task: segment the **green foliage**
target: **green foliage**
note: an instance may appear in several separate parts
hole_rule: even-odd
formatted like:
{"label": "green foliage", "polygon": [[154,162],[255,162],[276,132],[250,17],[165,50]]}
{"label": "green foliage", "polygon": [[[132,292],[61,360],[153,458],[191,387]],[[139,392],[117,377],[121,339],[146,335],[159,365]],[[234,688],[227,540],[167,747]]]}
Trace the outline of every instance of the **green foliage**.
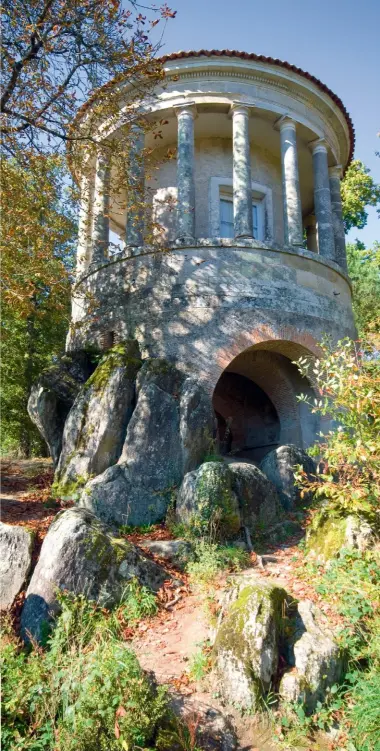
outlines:
{"label": "green foliage", "polygon": [[156,614],[158,609],[155,595],[145,586],[140,586],[137,579],[133,578],[128,584],[124,594],[120,611],[125,621],[132,626],[143,618],[151,617]]}
{"label": "green foliage", "polygon": [[95,748],[104,751],[141,748],[154,743],[158,727],[166,713],[165,690],[155,690],[144,675],[135,656],[121,639],[121,628],[117,618],[109,615],[84,599],[60,594],[61,613],[46,652],[34,646],[28,655],[8,629],[3,635],[2,655],[3,691],[3,751],[91,751]]}
{"label": "green foliage", "polygon": [[322,437],[311,453],[323,456],[323,470],[315,481],[310,481],[302,470],[295,475],[302,488],[302,493],[312,493],[316,502],[321,506],[320,515],[328,518],[332,515],[365,517],[375,526],[380,525],[380,364],[378,358],[380,343],[379,336],[375,335],[361,342],[361,349],[348,339],[340,341],[334,350],[326,342],[321,345],[322,355],[320,359],[314,360],[302,358],[297,363],[301,374],[315,382],[318,396],[313,401],[303,394],[298,399],[308,404],[313,412],[333,419],[337,427]]}
{"label": "green foliage", "polygon": [[210,645],[206,643],[207,644],[201,644],[201,648],[191,655],[189,662],[188,673],[191,679],[197,682],[201,681],[211,669],[210,651],[211,651]]}
{"label": "green foliage", "polygon": [[2,453],[17,452],[27,456],[43,452],[44,445],[35,427],[29,419],[26,406],[32,384],[41,371],[63,350],[69,314],[70,292],[69,276],[73,263],[76,228],[70,205],[66,198],[63,182],[63,168],[58,160],[35,158],[35,170],[27,172],[9,161],[3,160],[2,173],[3,210],[2,215],[2,320],[1,324],[2,380],[1,390],[2,408]]}
{"label": "green foliage", "polygon": [[343,624],[337,635],[348,659],[348,671],[342,686],[332,688],[327,701],[323,706],[318,705],[315,714],[307,720],[309,734],[316,728],[328,727],[333,720],[338,720],[343,734],[346,738],[347,748],[357,751],[377,751],[380,747],[380,706],[379,702],[380,680],[380,619],[378,607],[378,600],[380,588],[380,562],[379,553],[374,550],[362,553],[357,550],[342,549],[338,557],[330,561],[328,566],[307,562],[303,570],[304,579],[313,581],[316,590],[343,618]]}
{"label": "green foliage", "polygon": [[360,674],[355,682],[350,696],[351,704],[348,710],[347,718],[350,728],[350,736],[357,751],[377,751],[380,747],[380,666],[378,663],[373,669],[368,672]]}
{"label": "green foliage", "polygon": [[370,170],[359,160],[353,160],[349,166],[342,181],[341,189],[342,193],[343,215],[345,230],[347,232],[354,226],[361,230],[366,224],[368,215],[366,209],[367,205],[377,207],[380,203],[380,185],[376,184],[370,174]]}
{"label": "green foliage", "polygon": [[360,335],[362,335],[379,319],[380,303],[380,243],[375,243],[372,249],[366,249],[363,243],[357,240],[356,243],[351,243],[347,244],[347,257],[349,274],[353,285],[353,306],[355,318],[355,322]]}
{"label": "green foliage", "polygon": [[211,543],[204,539],[200,539],[194,546],[193,560],[188,563],[187,568],[190,578],[191,583],[201,591],[207,593],[212,589],[221,573],[226,571],[235,572],[249,565],[250,560],[249,554],[240,549],[227,546],[221,546]]}

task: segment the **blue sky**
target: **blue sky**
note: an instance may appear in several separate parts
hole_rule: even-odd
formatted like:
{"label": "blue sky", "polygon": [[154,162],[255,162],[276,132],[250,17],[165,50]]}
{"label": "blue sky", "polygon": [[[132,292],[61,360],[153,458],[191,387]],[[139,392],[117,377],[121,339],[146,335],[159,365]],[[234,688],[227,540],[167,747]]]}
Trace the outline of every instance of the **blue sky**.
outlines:
{"label": "blue sky", "polygon": [[[317,3],[309,0],[213,0],[168,0],[169,7],[177,11],[176,19],[168,22],[164,36],[163,52],[207,48],[231,48],[280,58],[298,66],[319,78],[341,98],[352,118],[356,133],[355,158],[361,159],[370,169],[375,180],[380,183],[380,159],[375,157],[375,150],[380,151],[380,140],[377,136],[380,128],[380,0],[321,0]],[[352,230],[348,239],[359,238],[368,245],[380,238],[380,222],[374,209],[369,212],[368,225],[362,230]]]}

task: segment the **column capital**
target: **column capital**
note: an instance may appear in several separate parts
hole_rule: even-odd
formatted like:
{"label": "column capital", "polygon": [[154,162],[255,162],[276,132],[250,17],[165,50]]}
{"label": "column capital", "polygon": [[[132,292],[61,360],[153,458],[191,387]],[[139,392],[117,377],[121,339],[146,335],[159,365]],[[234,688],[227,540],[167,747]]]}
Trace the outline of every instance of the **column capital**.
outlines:
{"label": "column capital", "polygon": [[233,117],[234,113],[239,114],[243,114],[250,118],[251,110],[254,104],[250,103],[240,102],[236,101],[231,104],[228,115]]}
{"label": "column capital", "polygon": [[328,153],[329,146],[325,138],[320,138],[309,142],[309,147],[312,152],[312,154],[319,153]]}
{"label": "column capital", "polygon": [[277,130],[281,130],[286,127],[287,128],[292,127],[295,131],[297,127],[297,125],[296,121],[292,118],[293,117],[286,115],[282,116],[276,120],[273,127]]}
{"label": "column capital", "polygon": [[197,108],[195,102],[184,102],[173,106],[174,111],[177,118],[182,115],[190,115],[194,120],[197,116]]}
{"label": "column capital", "polygon": [[342,165],[336,165],[329,168],[329,177],[332,178],[336,178],[340,180],[342,179],[343,175],[343,169]]}

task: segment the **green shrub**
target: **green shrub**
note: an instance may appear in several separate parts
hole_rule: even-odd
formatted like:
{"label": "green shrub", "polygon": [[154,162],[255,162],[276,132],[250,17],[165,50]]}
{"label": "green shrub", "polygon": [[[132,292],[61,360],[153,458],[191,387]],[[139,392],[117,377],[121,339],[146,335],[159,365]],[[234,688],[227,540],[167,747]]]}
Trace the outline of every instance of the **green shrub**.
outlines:
{"label": "green shrub", "polygon": [[46,652],[34,646],[28,654],[6,628],[2,638],[3,709],[3,751],[94,751],[116,751],[145,747],[154,742],[159,724],[166,712],[165,690],[153,688],[142,671],[135,656],[122,640],[117,617],[99,609],[82,599],[60,594],[62,612],[49,642],[49,648]]}
{"label": "green shrub", "polygon": [[157,603],[155,595],[147,588],[139,585],[138,580],[134,578],[128,584],[123,597],[122,603],[120,607],[120,611],[124,619],[129,625],[133,625],[143,618],[155,616],[157,609]]}
{"label": "green shrub", "polygon": [[348,711],[347,717],[350,727],[350,735],[357,751],[379,751],[380,747],[380,665],[376,666],[369,672],[359,674],[350,696],[350,705]]}
{"label": "green shrub", "polygon": [[190,578],[191,583],[201,590],[206,591],[213,587],[220,574],[224,571],[238,571],[249,565],[250,560],[249,555],[246,551],[231,546],[220,546],[202,539],[194,545],[193,560],[188,563],[187,568]]}
{"label": "green shrub", "polygon": [[195,681],[201,681],[210,670],[211,669],[210,650],[209,644],[203,643],[197,651],[191,655],[189,662],[188,673],[191,679]]}

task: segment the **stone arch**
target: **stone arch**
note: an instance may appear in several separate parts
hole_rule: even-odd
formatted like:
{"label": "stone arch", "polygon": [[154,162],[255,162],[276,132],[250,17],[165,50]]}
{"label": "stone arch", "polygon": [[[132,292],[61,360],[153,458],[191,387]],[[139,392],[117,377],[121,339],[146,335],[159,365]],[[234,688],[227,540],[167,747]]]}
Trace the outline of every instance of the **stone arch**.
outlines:
{"label": "stone arch", "polygon": [[[274,339],[256,343],[245,349],[231,359],[218,378],[213,393],[214,408],[219,414],[223,406],[225,412],[230,412],[228,419],[232,436],[231,444],[233,453],[260,461],[263,455],[276,446],[290,443],[306,448],[315,442],[320,427],[318,419],[305,404],[300,403],[296,397],[301,393],[306,393],[313,398],[314,391],[310,382],[301,376],[293,361],[306,354],[314,354],[298,342]],[[240,382],[241,392],[234,401],[226,386],[233,378],[237,389]],[[241,414],[241,406],[242,402],[249,405],[243,420]],[[254,406],[255,392],[257,400],[256,415]],[[242,423],[246,426],[243,436]],[[263,420],[263,409],[267,416]],[[225,421],[227,415],[221,415]]]}

